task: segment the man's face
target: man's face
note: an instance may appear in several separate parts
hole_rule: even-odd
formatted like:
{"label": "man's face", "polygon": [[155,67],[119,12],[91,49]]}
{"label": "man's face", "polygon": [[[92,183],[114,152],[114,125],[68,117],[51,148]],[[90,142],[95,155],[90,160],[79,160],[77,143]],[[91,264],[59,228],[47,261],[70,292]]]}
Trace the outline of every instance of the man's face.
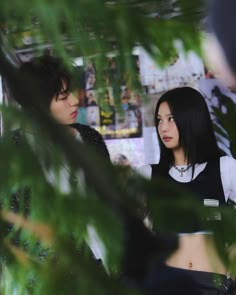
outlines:
{"label": "man's face", "polygon": [[75,122],[78,112],[78,106],[79,100],[77,96],[76,96],[71,92],[66,92],[62,90],[58,97],[53,97],[53,98],[50,105],[50,112],[53,118],[57,120],[60,123],[66,125],[72,124]]}

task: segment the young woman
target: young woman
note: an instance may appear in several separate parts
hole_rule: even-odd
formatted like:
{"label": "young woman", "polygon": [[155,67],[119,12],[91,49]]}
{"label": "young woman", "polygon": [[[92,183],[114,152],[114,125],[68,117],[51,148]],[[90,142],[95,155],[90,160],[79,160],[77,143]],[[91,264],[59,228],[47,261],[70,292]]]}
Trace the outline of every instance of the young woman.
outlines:
{"label": "young woman", "polygon": [[[187,87],[173,89],[167,92],[160,98],[156,106],[155,115],[155,121],[160,147],[160,160],[159,164],[144,166],[140,168],[140,172],[147,177],[153,179],[163,177],[176,184],[192,191],[199,198],[203,205],[213,204],[214,207],[231,201],[236,202],[236,161],[232,158],[228,156],[223,156],[217,145],[209,112],[204,98],[199,92],[192,88]],[[180,272],[192,277],[202,289],[203,294],[225,294],[220,291],[228,289],[232,282],[227,276],[227,270],[220,258],[216,249],[212,233],[203,229],[199,229],[199,231],[188,233],[184,232],[179,234],[179,248],[166,259],[164,268],[170,271]],[[214,281],[216,273],[220,281],[220,285],[217,287]],[[217,291],[220,293],[213,293]]]}

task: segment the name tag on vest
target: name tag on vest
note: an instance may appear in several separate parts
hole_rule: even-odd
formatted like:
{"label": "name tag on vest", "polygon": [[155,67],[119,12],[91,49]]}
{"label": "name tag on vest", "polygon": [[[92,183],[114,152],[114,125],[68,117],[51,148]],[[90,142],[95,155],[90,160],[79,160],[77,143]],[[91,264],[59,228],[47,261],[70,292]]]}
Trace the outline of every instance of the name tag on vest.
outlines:
{"label": "name tag on vest", "polygon": [[219,207],[219,200],[213,199],[205,199],[203,200],[204,202],[204,206],[211,207]]}
{"label": "name tag on vest", "polygon": [[220,221],[221,219],[221,213],[217,210],[214,209],[218,207],[219,207],[219,200],[215,199],[205,199],[203,200],[204,204],[205,207],[209,207],[211,208],[209,214],[207,218],[208,221],[213,220]]}

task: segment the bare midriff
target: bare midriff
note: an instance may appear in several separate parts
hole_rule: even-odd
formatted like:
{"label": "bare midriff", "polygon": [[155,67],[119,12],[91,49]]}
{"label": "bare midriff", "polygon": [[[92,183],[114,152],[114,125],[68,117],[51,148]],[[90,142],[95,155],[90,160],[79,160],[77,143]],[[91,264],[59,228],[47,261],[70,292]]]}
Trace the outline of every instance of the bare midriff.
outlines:
{"label": "bare midriff", "polygon": [[216,273],[226,275],[227,271],[217,252],[214,242],[214,237],[210,234],[189,234],[185,235],[179,235],[179,247],[174,253],[170,255],[166,261],[166,265],[170,266],[189,270],[202,271]]}

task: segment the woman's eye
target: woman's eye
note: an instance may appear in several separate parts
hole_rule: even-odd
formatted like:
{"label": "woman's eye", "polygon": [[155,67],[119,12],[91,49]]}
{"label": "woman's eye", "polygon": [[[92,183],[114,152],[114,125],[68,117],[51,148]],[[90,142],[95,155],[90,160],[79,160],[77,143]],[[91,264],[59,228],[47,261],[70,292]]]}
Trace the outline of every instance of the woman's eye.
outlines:
{"label": "woman's eye", "polygon": [[169,120],[170,121],[174,121],[174,117],[170,117]]}
{"label": "woman's eye", "polygon": [[162,123],[162,120],[158,118],[157,121],[158,124]]}

